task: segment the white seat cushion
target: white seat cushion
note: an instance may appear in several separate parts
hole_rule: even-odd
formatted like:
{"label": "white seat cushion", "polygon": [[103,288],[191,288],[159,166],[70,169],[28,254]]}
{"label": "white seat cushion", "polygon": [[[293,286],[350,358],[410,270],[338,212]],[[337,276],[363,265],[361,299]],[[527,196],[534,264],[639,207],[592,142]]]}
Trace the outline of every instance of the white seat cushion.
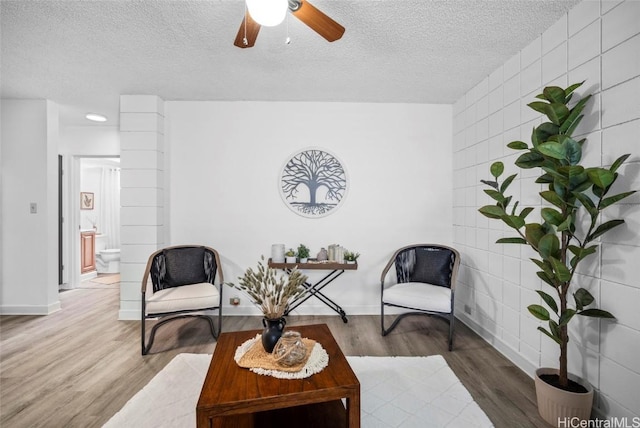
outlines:
{"label": "white seat cushion", "polygon": [[220,297],[219,292],[217,287],[209,283],[198,283],[196,284],[184,285],[161,290],[149,296],[146,301],[146,310],[147,314],[153,314],[189,310],[199,310],[218,306]]}
{"label": "white seat cushion", "polygon": [[417,309],[446,313],[451,313],[451,291],[449,288],[423,283],[410,282],[408,283],[400,283],[392,286],[384,290],[383,297],[383,302],[390,304]]}

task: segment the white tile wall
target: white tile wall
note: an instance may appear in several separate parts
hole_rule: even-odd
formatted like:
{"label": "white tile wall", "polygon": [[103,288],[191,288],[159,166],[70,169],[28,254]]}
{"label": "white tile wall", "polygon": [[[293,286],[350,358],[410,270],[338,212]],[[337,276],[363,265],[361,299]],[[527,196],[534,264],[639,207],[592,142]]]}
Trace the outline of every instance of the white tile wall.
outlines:
{"label": "white tile wall", "polygon": [[628,0],[621,3],[603,15],[602,20],[602,50],[604,52],[628,39],[636,34],[640,31],[640,2],[635,0]]}
{"label": "white tile wall", "polygon": [[[505,147],[508,142],[521,139],[530,143],[531,128],[543,119],[525,105],[550,82],[561,86],[587,80],[577,94],[594,93],[576,134],[587,139],[582,163],[588,166],[610,165],[620,154],[633,153],[628,163],[619,170],[621,175],[613,191],[640,190],[640,146],[637,141],[640,134],[640,94],[640,1],[607,1],[585,0],[471,90],[454,105],[454,127],[456,135],[465,135],[465,144],[455,144],[454,169],[461,178],[455,185],[454,210],[460,210],[455,217],[455,244],[463,254],[464,273],[456,303],[459,308],[469,305],[473,312],[465,315],[489,337],[489,342],[518,355],[512,359],[520,362],[528,372],[542,364],[556,364],[557,347],[537,331],[538,321],[528,314],[527,305],[541,301],[535,290],[547,288],[536,276],[536,267],[528,260],[536,254],[525,246],[495,244],[495,240],[503,236],[513,236],[513,232],[498,221],[490,221],[477,213],[477,207],[493,202],[483,193],[479,178],[490,179],[489,165],[498,159],[505,163],[506,173],[519,172],[519,177],[510,188],[516,200],[539,207],[542,199],[536,194],[542,187],[532,182],[539,172],[534,170],[520,171],[512,164],[519,154]],[[580,269],[579,282],[594,293],[599,306],[608,310],[618,317],[616,322],[579,318],[571,327],[572,334],[577,334],[570,346],[570,370],[588,379],[597,389],[596,409],[601,416],[640,416],[640,362],[636,357],[640,351],[640,313],[637,309],[640,292],[640,196],[634,195],[622,204],[610,208],[607,219],[623,217],[628,223],[603,238],[600,251],[589,263]],[[540,216],[538,209],[529,216]]]}
{"label": "white tile wall", "polygon": [[602,57],[602,88],[607,89],[615,85],[640,75],[640,34],[633,37],[626,42],[619,45],[604,53]]}
{"label": "white tile wall", "polygon": [[640,76],[620,84],[602,92],[602,126],[605,128],[637,119],[640,115],[640,102],[637,101],[640,99]]}
{"label": "white tile wall", "polygon": [[580,3],[568,13],[568,35],[571,36],[593,22],[600,18],[600,2],[596,0],[588,0]]}
{"label": "white tile wall", "polygon": [[568,28],[568,23],[567,16],[565,15],[550,27],[542,35],[542,53],[545,54],[556,48],[558,46],[566,41],[567,34]]}
{"label": "white tile wall", "polygon": [[600,55],[601,38],[600,25],[600,21],[595,21],[573,36],[569,39],[568,60],[568,66],[570,70]]}
{"label": "white tile wall", "polygon": [[542,61],[542,81],[545,86],[554,80],[566,74],[567,70],[567,43],[564,42],[559,45],[544,55]]}

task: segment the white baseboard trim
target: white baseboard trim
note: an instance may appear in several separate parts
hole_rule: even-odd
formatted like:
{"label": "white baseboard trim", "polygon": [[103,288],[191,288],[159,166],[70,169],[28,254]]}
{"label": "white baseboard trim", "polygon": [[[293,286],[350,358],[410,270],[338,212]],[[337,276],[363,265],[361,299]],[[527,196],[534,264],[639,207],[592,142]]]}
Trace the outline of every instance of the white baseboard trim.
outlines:
{"label": "white baseboard trim", "polygon": [[135,320],[138,321],[141,319],[141,310],[139,307],[136,311],[136,309],[120,309],[118,315],[118,320],[127,321]]}
{"label": "white baseboard trim", "polygon": [[4,305],[0,306],[0,315],[48,315],[58,311],[61,309],[60,301],[57,301],[48,305]]}

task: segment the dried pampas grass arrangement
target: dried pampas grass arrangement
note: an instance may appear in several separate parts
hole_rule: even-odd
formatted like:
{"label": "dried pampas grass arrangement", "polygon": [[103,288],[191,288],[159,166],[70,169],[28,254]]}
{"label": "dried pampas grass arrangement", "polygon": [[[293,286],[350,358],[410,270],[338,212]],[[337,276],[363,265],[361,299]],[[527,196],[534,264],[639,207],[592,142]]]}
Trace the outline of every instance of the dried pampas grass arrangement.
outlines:
{"label": "dried pampas grass arrangement", "polygon": [[226,283],[227,285],[247,293],[255,304],[260,308],[266,318],[271,319],[277,319],[283,316],[289,304],[305,293],[306,289],[302,284],[309,278],[296,268],[293,269],[289,275],[281,274],[279,278],[276,277],[276,270],[263,266],[264,255],[258,263],[257,272],[250,268],[248,268],[243,277],[238,277],[239,286],[233,283]]}

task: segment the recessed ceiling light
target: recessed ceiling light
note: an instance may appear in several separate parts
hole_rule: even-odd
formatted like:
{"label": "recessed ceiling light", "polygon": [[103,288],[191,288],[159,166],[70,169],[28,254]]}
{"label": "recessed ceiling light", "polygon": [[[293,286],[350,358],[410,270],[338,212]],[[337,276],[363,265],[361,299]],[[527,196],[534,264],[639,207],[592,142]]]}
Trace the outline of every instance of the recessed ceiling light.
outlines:
{"label": "recessed ceiling light", "polygon": [[85,115],[86,119],[97,122],[105,122],[107,121],[107,117],[106,116],[94,113],[88,113]]}

